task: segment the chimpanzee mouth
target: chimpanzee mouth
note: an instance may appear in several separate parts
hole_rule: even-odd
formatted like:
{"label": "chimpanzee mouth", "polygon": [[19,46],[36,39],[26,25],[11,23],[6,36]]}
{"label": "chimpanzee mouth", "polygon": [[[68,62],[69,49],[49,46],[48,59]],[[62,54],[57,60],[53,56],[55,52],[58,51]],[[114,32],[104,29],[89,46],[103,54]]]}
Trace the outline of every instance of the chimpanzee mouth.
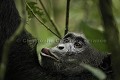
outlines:
{"label": "chimpanzee mouth", "polygon": [[41,51],[41,55],[45,57],[46,57],[56,60],[54,61],[59,61],[59,59],[56,55],[51,52],[50,51],[49,49],[45,48],[44,47]]}

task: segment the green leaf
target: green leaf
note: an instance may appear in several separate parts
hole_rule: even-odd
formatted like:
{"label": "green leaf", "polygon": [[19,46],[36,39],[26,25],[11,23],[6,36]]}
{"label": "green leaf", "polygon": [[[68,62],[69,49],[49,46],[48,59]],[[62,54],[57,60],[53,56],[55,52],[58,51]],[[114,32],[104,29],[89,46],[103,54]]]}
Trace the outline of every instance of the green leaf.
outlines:
{"label": "green leaf", "polygon": [[106,52],[109,51],[108,48],[105,37],[104,36],[103,32],[100,31],[92,28],[86,24],[86,23],[82,21],[79,25],[80,26],[80,30],[84,33],[87,38],[92,45],[99,50],[102,51]]}
{"label": "green leaf", "polygon": [[102,71],[99,69],[86,64],[82,64],[80,65],[89,71],[100,80],[105,80],[106,78],[106,74]]}
{"label": "green leaf", "polygon": [[[27,2],[28,4],[36,15],[38,15],[44,23],[48,21],[47,20],[45,16],[45,14],[43,10],[44,9],[42,9],[38,7],[36,2]],[[26,9],[28,13],[28,18],[30,19],[34,17],[31,11],[27,6]]]}

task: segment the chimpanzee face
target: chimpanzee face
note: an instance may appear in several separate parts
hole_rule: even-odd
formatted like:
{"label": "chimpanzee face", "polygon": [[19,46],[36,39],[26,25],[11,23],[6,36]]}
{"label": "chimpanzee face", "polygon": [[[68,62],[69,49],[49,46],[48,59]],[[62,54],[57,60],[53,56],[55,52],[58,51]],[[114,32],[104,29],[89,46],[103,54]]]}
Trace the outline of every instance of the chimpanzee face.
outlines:
{"label": "chimpanzee face", "polygon": [[80,65],[81,63],[92,64],[92,59],[93,61],[95,60],[90,58],[93,58],[94,54],[90,54],[94,52],[90,51],[92,50],[90,45],[89,43],[83,34],[69,33],[60,41],[60,43],[56,46],[54,47],[49,49],[45,48],[44,47],[41,51],[42,61],[42,66],[47,69],[54,72],[60,72],[65,74],[65,73],[69,74],[67,73],[71,74],[78,73],[78,74],[82,72],[84,70]]}

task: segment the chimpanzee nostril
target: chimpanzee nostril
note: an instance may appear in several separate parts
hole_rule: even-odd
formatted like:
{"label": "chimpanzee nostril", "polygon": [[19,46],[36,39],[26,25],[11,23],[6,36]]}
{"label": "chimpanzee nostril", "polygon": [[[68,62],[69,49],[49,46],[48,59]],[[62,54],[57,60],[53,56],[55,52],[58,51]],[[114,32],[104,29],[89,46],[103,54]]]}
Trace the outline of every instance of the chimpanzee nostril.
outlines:
{"label": "chimpanzee nostril", "polygon": [[64,50],[64,46],[58,46],[58,49],[62,50],[63,48]]}

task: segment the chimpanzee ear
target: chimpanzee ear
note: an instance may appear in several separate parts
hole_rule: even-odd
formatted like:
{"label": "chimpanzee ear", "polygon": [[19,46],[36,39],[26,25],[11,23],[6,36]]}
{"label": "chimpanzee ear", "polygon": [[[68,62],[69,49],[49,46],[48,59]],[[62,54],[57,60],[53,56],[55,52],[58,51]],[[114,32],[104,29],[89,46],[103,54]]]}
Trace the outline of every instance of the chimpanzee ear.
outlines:
{"label": "chimpanzee ear", "polygon": [[113,73],[112,67],[111,64],[111,54],[107,54],[107,55],[103,60],[103,62],[99,65],[100,69],[102,69],[107,75],[108,73],[108,75]]}

